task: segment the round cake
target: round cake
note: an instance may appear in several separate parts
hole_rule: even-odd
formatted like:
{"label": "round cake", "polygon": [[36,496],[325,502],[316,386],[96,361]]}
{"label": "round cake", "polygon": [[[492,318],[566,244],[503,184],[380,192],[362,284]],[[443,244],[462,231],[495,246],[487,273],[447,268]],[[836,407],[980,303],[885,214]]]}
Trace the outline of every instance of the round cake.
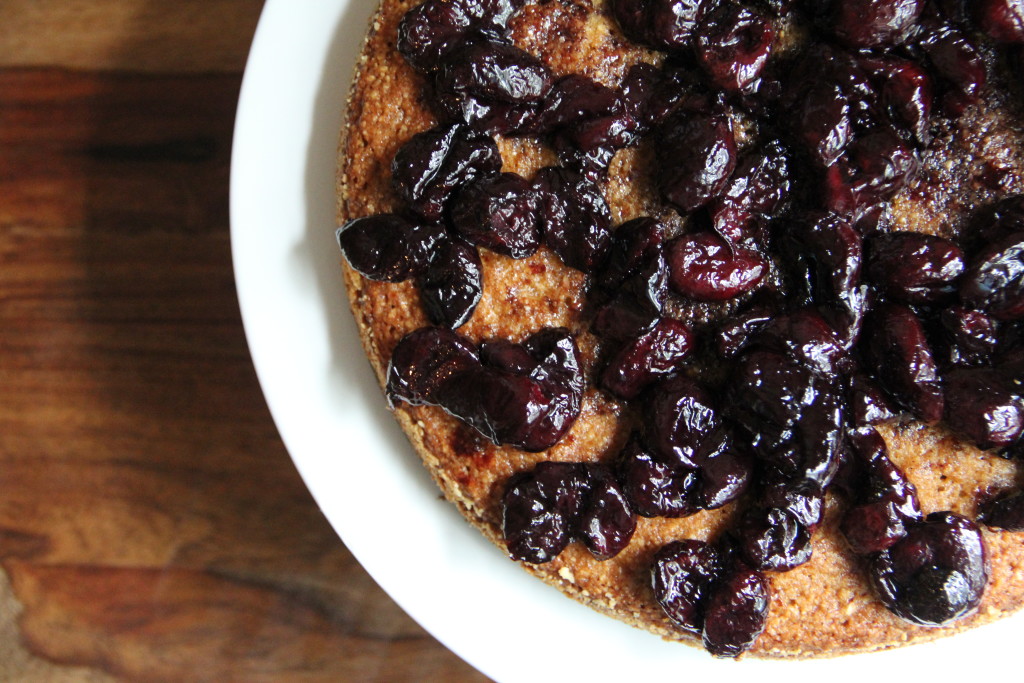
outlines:
{"label": "round cake", "polygon": [[945,635],[1002,617],[1024,605],[1024,523],[1019,456],[1024,425],[1024,122],[1021,87],[1024,1],[848,0],[841,2],[698,0],[384,0],[374,17],[359,62],[339,151],[338,218],[346,287],[367,355],[407,436],[445,495],[473,525],[536,576],[600,611],[666,638],[702,644],[716,656],[817,657],[894,647]]}

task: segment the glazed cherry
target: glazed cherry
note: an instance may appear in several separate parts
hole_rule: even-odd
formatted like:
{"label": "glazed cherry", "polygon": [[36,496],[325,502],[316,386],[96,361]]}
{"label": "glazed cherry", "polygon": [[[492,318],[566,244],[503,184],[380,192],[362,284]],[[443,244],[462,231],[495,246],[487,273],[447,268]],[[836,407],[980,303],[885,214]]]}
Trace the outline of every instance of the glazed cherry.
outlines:
{"label": "glazed cherry", "polygon": [[569,266],[585,272],[591,272],[602,264],[610,244],[610,211],[599,187],[582,175],[571,170],[555,167],[549,167],[540,170],[532,183],[539,195],[540,218],[546,244]]}
{"label": "glazed cherry", "polygon": [[897,411],[878,383],[866,375],[858,373],[849,378],[847,397],[850,416],[855,427],[860,427],[877,424],[891,420],[897,416]]}
{"label": "glazed cherry", "polygon": [[908,480],[904,474],[888,457],[886,444],[875,429],[859,429],[848,433],[849,443],[854,458],[861,474],[859,498],[868,501],[884,501],[893,505],[897,513],[907,520],[918,521],[922,516],[915,485]]}
{"label": "glazed cherry", "polygon": [[919,521],[922,517],[915,487],[888,457],[886,444],[876,430],[869,428],[859,428],[848,433],[851,459],[848,464],[851,475],[846,482],[848,493],[855,502],[844,514],[840,529],[853,551],[861,556],[868,556],[888,549],[905,536],[910,525]]}
{"label": "glazed cherry", "polygon": [[659,550],[654,559],[651,570],[654,595],[659,605],[668,617],[683,630],[694,635],[701,635],[704,623],[704,608],[709,601],[712,589],[724,572],[723,562],[714,546],[706,542],[693,539],[671,542]]}
{"label": "glazed cherry", "polygon": [[944,420],[951,428],[967,437],[980,448],[985,449],[1007,446],[1019,441],[1024,431],[1024,399],[999,370],[984,368],[955,368],[944,376],[945,402]]}
{"label": "glazed cherry", "polygon": [[399,25],[398,32],[397,49],[410,64],[425,71],[435,68],[444,55],[463,44],[467,38],[475,32],[490,36],[497,37],[504,34],[508,20],[522,4],[522,0],[428,0],[406,13]]}
{"label": "glazed cherry", "polygon": [[402,338],[393,350],[387,373],[387,394],[390,402],[399,399],[415,405],[426,403],[436,403],[439,388],[466,369],[479,363],[477,351],[471,341],[449,330],[440,328],[426,327],[413,331]]}
{"label": "glazed cherry", "polygon": [[731,416],[743,429],[755,454],[790,478],[811,480],[821,486],[827,485],[836,473],[843,427],[843,404],[833,380],[818,375],[775,351],[754,350],[743,355],[737,364],[729,388],[728,398]]}
{"label": "glazed cherry", "polygon": [[767,618],[770,600],[769,584],[763,573],[755,570],[739,567],[730,573],[715,586],[705,609],[702,639],[705,648],[713,655],[719,657],[736,657],[751,647],[759,635],[763,632]]}
{"label": "glazed cherry", "polygon": [[1000,320],[1010,320],[1024,316],[1024,232],[1018,232],[1006,236],[974,255],[970,260],[960,286],[960,297],[973,307],[986,312]]}
{"label": "glazed cherry", "polygon": [[858,555],[868,555],[886,550],[906,535],[906,519],[897,512],[892,504],[886,501],[878,500],[853,506],[845,512],[840,529],[851,548]]}
{"label": "glazed cherry", "polygon": [[937,422],[943,415],[943,391],[935,360],[920,320],[910,308],[897,304],[884,304],[869,316],[865,353],[871,367],[885,370],[877,372],[877,379],[889,396],[899,404],[926,422]]}
{"label": "glazed cherry", "polygon": [[537,465],[533,471],[520,474],[509,480],[503,497],[502,514],[502,528],[509,554],[513,559],[533,563],[543,563],[553,560],[571,542],[576,521],[582,508],[586,483],[586,470],[582,464],[545,462]]}
{"label": "glazed cherry", "polygon": [[619,484],[605,466],[596,464],[541,462],[531,471],[519,473],[508,482],[502,501],[502,529],[510,556],[514,559],[536,564],[551,561],[574,539],[580,539],[597,559],[604,560],[614,556],[627,546],[636,527],[636,517],[626,502]]}
{"label": "glazed cherry", "polygon": [[450,239],[443,242],[438,248],[419,283],[422,300],[428,317],[433,324],[454,329],[459,327],[469,320],[483,293],[483,272],[479,254],[474,246],[457,239]]}
{"label": "glazed cherry", "polygon": [[956,292],[957,282],[965,267],[965,259],[961,249],[948,240],[927,234],[908,232],[894,232],[876,236],[870,241],[867,277],[872,284],[888,297],[912,304],[927,304],[950,298]]}
{"label": "glazed cherry", "polygon": [[848,45],[855,48],[866,48],[890,46],[903,42],[907,39],[919,18],[925,4],[923,0],[845,0],[835,3],[833,28],[837,36]]}
{"label": "glazed cherry", "polygon": [[684,296],[700,301],[724,301],[756,288],[768,272],[768,262],[762,254],[751,249],[731,246],[715,234],[708,231],[681,236],[667,245],[667,259],[669,270],[669,282],[673,289]]}
{"label": "glazed cherry", "polygon": [[691,111],[687,108],[682,109],[661,125],[656,150],[658,157],[658,181],[664,198],[686,214],[707,204],[722,193],[737,163],[737,149],[732,123],[727,113],[718,106],[705,111]]}
{"label": "glazed cherry", "polygon": [[[661,259],[665,227],[660,221],[649,217],[640,217],[619,225],[613,233],[607,259],[596,276],[596,285],[605,293],[613,293],[625,286],[636,276],[648,271],[650,266]],[[644,294],[659,310],[664,293],[658,286]]]}
{"label": "glazed cherry", "polygon": [[971,367],[984,365],[990,363],[996,354],[999,343],[999,324],[991,317],[981,312],[961,306],[953,306],[940,311],[939,318],[945,343],[943,361],[950,365]]}
{"label": "glazed cherry", "polygon": [[683,517],[694,513],[699,509],[696,500],[696,494],[699,483],[699,475],[696,469],[678,465],[668,465],[653,456],[650,450],[644,447],[639,436],[633,435],[620,455],[617,465],[618,477],[631,508],[643,517]]}
{"label": "glazed cherry", "polygon": [[913,179],[920,165],[916,151],[892,128],[881,127],[853,140],[849,146],[844,157],[827,169],[824,178],[825,205],[830,211],[857,219],[873,206],[889,200]]}
{"label": "glazed cherry", "polygon": [[802,298],[805,303],[827,304],[839,301],[852,305],[856,303],[852,300],[860,279],[863,257],[863,246],[861,236],[849,221],[835,214],[811,213],[803,216],[788,229],[782,239],[782,248],[789,258],[795,290],[794,296]]}
{"label": "glazed cherry", "polygon": [[967,103],[976,101],[987,82],[988,76],[984,61],[977,49],[964,34],[954,28],[946,26],[929,33],[921,43],[922,47],[936,74]]}
{"label": "glazed cherry", "polygon": [[878,554],[870,564],[870,578],[880,599],[894,614],[912,623],[939,627],[971,613],[980,603],[988,577],[983,539],[977,526],[965,518],[950,512],[936,512],[928,516],[924,521],[911,525],[906,535],[890,548]]}
{"label": "glazed cherry", "polygon": [[379,214],[355,219],[338,229],[336,235],[342,254],[353,269],[369,279],[390,282],[399,282],[419,274],[425,270],[436,247],[444,238],[444,228],[438,224],[415,221],[393,214]]}
{"label": "glazed cherry", "polygon": [[979,0],[975,9],[975,14],[983,31],[995,40],[1006,43],[1024,43],[1024,2],[1020,0]]}
{"label": "glazed cherry", "polygon": [[1014,195],[1005,198],[990,206],[984,208],[979,214],[977,222],[978,235],[980,244],[986,244],[998,241],[1015,233],[1024,232],[1024,195]]}
{"label": "glazed cherry", "polygon": [[881,99],[892,114],[893,118],[911,132],[919,143],[926,144],[931,140],[930,125],[934,97],[932,79],[921,65],[909,60],[876,58],[862,61],[871,74],[874,81],[880,82]]}
{"label": "glazed cherry", "polygon": [[812,552],[811,535],[807,528],[793,513],[781,508],[751,508],[744,514],[735,530],[741,554],[745,562],[751,567],[764,571],[788,571],[810,560]]}
{"label": "glazed cherry", "polygon": [[473,41],[449,53],[441,64],[435,78],[435,85],[438,91],[456,97],[471,97],[486,103],[497,102],[515,104],[539,103],[546,94],[554,81],[551,71],[536,57],[508,43],[485,41]]}
{"label": "glazed cherry", "polygon": [[603,466],[591,464],[588,468],[589,480],[587,491],[577,524],[576,535],[599,561],[608,559],[618,554],[629,544],[636,527],[636,515],[631,508],[620,485],[609,469]]}
{"label": "glazed cherry", "polygon": [[824,493],[822,487],[812,482],[804,480],[791,480],[778,474],[764,474],[761,479],[762,487],[759,500],[763,509],[781,509],[792,515],[809,533],[814,531],[822,521],[824,510]]}
{"label": "glazed cherry", "polygon": [[696,497],[696,502],[700,508],[709,510],[719,508],[736,499],[747,490],[753,478],[753,459],[745,450],[741,450],[732,438],[724,433],[717,433],[705,446],[698,455],[699,473],[699,482]]}
{"label": "glazed cherry", "polygon": [[764,225],[780,208],[789,197],[791,170],[788,156],[780,141],[771,141],[760,149],[742,156],[721,197],[713,202],[710,208],[713,230],[733,245],[747,241],[766,243]]}
{"label": "glazed cherry", "polygon": [[646,425],[646,437],[658,458],[666,462],[688,468],[698,468],[701,461],[701,451],[710,443],[715,433],[721,426],[721,418],[707,389],[685,375],[678,375],[662,381],[648,399],[646,412],[650,415]]}
{"label": "glazed cherry", "polygon": [[978,519],[989,526],[1014,531],[1024,531],[1024,493],[1019,492],[1015,494],[990,501],[983,505]]}
{"label": "glazed cherry", "polygon": [[723,358],[732,358],[747,346],[756,332],[766,326],[777,314],[774,307],[764,304],[755,304],[749,309],[729,318],[723,322],[717,331],[715,338],[715,347],[718,354]]}
{"label": "glazed cherry", "polygon": [[636,397],[641,391],[659,378],[676,370],[694,347],[694,336],[689,327],[677,320],[663,317],[650,331],[624,345],[611,359],[601,376],[601,385],[618,397],[629,400]]}
{"label": "glazed cherry", "polygon": [[688,48],[693,34],[707,6],[711,3],[706,0],[615,0],[611,4],[613,15],[623,32],[635,42],[645,43],[662,50],[679,50]]}
{"label": "glazed cherry", "polygon": [[569,74],[556,80],[545,96],[535,120],[529,131],[538,134],[551,133],[568,126],[573,126],[582,120],[593,119],[627,111],[616,91],[582,74]]}
{"label": "glazed cherry", "polygon": [[826,377],[834,377],[850,368],[851,362],[839,336],[820,313],[812,308],[804,308],[774,318],[757,332],[751,340],[751,344],[783,352],[797,362]]}
{"label": "glazed cherry", "polygon": [[649,3],[647,35],[651,44],[660,49],[671,50],[684,50],[690,47],[693,38],[700,30],[698,23],[713,3],[708,0],[653,0]]}
{"label": "glazed cherry", "polygon": [[837,161],[851,141],[853,132],[849,99],[840,86],[834,83],[817,83],[813,82],[793,98],[796,109],[792,113],[795,123],[793,137],[796,146],[801,150],[814,162],[822,167],[829,167]]}
{"label": "glazed cherry", "polygon": [[538,213],[538,198],[530,183],[520,176],[512,173],[503,174],[482,179],[463,188],[456,196],[451,213],[451,224],[462,237],[471,243],[514,258],[524,258],[534,253],[540,244]]}
{"label": "glazed cherry", "polygon": [[769,58],[775,37],[774,27],[768,19],[730,0],[724,0],[704,17],[695,34],[695,45],[698,61],[716,86],[730,93],[750,93],[756,90],[760,81],[760,75]]}
{"label": "glazed cherry", "polygon": [[414,211],[429,220],[440,220],[447,202],[455,189],[480,178],[497,175],[500,171],[502,161],[497,146],[491,137],[474,131],[460,123],[439,126],[415,135],[399,149],[392,163],[392,181],[398,195]]}
{"label": "glazed cherry", "polygon": [[524,361],[524,356],[503,343],[501,351],[488,351],[486,360],[496,362],[492,365],[481,363],[475,347],[465,338],[433,328],[423,328],[404,337],[394,350],[388,372],[388,395],[414,404],[427,403],[438,405],[497,444],[508,444],[533,452],[548,449],[562,438],[579,415],[584,382],[579,363],[579,351],[570,333],[563,328],[546,328],[534,334],[521,345],[533,362]]}

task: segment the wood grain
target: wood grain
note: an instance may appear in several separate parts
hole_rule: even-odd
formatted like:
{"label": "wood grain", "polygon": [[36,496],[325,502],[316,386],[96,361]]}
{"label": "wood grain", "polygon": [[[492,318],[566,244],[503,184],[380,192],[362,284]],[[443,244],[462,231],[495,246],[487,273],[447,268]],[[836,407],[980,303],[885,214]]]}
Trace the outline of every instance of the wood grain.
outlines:
{"label": "wood grain", "polygon": [[[237,309],[230,261],[227,207],[230,141],[242,65],[260,4],[246,1],[161,2],[7,0],[0,10],[0,428],[0,681],[25,681],[467,681],[484,679],[422,631],[374,584],[331,530],[302,484],[273,426],[252,370]],[[195,37],[194,53],[139,57],[138,45],[156,45],[182,34]],[[60,39],[39,27],[61,27]]]}

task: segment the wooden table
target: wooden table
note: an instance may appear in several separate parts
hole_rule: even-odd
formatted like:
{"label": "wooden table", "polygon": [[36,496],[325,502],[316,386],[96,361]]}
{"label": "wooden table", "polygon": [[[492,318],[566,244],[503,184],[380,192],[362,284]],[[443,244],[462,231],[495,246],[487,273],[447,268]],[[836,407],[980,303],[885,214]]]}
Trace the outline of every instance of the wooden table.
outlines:
{"label": "wooden table", "polygon": [[0,681],[482,681],[482,677],[415,625],[369,578],[329,527],[298,477],[271,421],[250,363],[237,308],[229,251],[228,186],[231,134],[241,73],[261,5],[259,0],[4,0],[0,5]]}

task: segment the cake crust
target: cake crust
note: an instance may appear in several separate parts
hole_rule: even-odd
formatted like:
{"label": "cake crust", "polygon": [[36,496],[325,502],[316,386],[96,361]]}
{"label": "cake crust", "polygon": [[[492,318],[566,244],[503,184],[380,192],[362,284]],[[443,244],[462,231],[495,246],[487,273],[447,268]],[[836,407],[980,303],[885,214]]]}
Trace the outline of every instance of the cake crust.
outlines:
{"label": "cake crust", "polygon": [[[990,568],[989,585],[978,611],[950,626],[936,629],[910,625],[891,614],[875,599],[857,559],[839,534],[839,503],[829,495],[823,525],[814,535],[812,561],[788,572],[770,574],[772,600],[767,627],[749,653],[765,657],[818,657],[889,648],[936,638],[1000,618],[1024,606],[1024,534],[984,529]],[[395,417],[447,499],[480,531],[502,549],[499,501],[507,478],[544,460],[607,462],[621,449],[634,423],[622,405],[590,385],[584,395],[581,415],[565,438],[550,450],[536,454],[494,444],[435,406],[394,405]],[[401,57],[395,47],[398,21],[419,0],[384,0],[371,22],[348,103],[348,119],[340,143],[337,188],[339,225],[355,218],[394,210],[399,204],[390,183],[390,162],[404,141],[437,123],[422,99],[422,78]],[[655,551],[673,539],[712,539],[732,520],[736,505],[679,519],[641,519],[630,545],[616,557],[599,562],[579,544],[572,544],[550,564],[523,566],[537,577],[595,609],[671,640],[694,641],[673,626],[654,601],[648,570]],[[958,125],[942,131],[920,179],[893,202],[898,228],[953,235],[961,228],[968,209],[989,199],[993,191],[968,183],[978,164],[998,164],[1005,179],[999,192],[1024,191],[1020,118],[996,101],[997,116],[972,113]],[[485,288],[476,312],[458,332],[476,342],[497,337],[519,341],[542,327],[564,326],[576,334],[586,370],[593,369],[600,348],[583,318],[584,277],[543,247],[531,257],[516,261],[481,248]],[[974,518],[981,493],[1018,488],[1021,476],[1015,464],[965,443],[943,427],[907,420],[879,427],[892,459],[917,487],[924,513],[946,509]],[[658,56],[628,43],[598,6],[580,2],[529,3],[512,22],[512,37],[518,46],[541,56],[557,75],[576,71],[613,86],[636,61],[655,61]],[[383,387],[392,349],[406,333],[428,324],[414,283],[371,282],[343,263],[345,283],[364,349]],[[615,225],[640,215],[653,215],[681,230],[681,219],[657,200],[640,169],[646,152],[642,147],[619,151],[613,162],[605,191]],[[505,170],[530,178],[537,169],[555,162],[552,153],[527,138],[498,140]],[[922,192],[931,184],[943,187],[958,181],[964,192]]]}

